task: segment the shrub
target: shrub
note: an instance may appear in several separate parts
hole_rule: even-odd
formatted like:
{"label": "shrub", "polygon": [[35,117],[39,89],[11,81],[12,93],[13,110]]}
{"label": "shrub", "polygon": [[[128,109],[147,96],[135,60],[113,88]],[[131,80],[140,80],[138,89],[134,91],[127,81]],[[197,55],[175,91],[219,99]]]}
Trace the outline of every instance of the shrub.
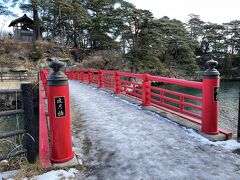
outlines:
{"label": "shrub", "polygon": [[32,59],[34,61],[39,61],[37,60],[41,59],[43,54],[42,49],[38,48],[35,43],[33,46],[33,49],[29,56],[31,60]]}

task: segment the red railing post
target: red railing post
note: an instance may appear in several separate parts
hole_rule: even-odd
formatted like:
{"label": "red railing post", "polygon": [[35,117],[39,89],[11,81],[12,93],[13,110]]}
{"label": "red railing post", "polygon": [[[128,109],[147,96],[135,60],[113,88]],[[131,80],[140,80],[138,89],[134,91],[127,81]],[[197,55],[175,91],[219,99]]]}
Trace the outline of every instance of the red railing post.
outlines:
{"label": "red railing post", "polygon": [[104,87],[103,82],[103,71],[102,70],[98,70],[98,81],[99,85],[98,83],[99,87],[99,88],[103,88]]}
{"label": "red railing post", "polygon": [[78,80],[78,76],[79,76],[78,70],[75,70],[76,76],[75,75],[75,80]]}
{"label": "red railing post", "polygon": [[88,69],[88,84],[92,84],[92,70],[90,69]]}
{"label": "red railing post", "polygon": [[70,78],[72,81],[73,77],[73,70],[70,70]]}
{"label": "red railing post", "polygon": [[151,83],[149,79],[149,75],[147,74],[143,74],[142,81],[143,79],[142,86],[142,104],[145,106],[151,106]]}
{"label": "red railing post", "polygon": [[114,94],[120,94],[121,93],[120,86],[121,88],[120,79],[120,72],[119,71],[115,71],[114,73],[115,75],[114,80],[115,84],[114,82],[115,86],[115,89]]}
{"label": "red railing post", "polygon": [[49,75],[47,80],[48,96],[48,110],[50,122],[50,131],[51,153],[51,160],[56,163],[63,163],[72,160],[74,157],[74,153],[72,149],[72,140],[70,116],[70,105],[68,78],[60,70],[65,64],[58,61],[52,61],[49,66],[55,71]]}
{"label": "red railing post", "polygon": [[184,101],[184,97],[182,96],[180,96],[180,111],[183,112],[184,108],[184,103],[183,105]]}
{"label": "red railing post", "polygon": [[77,79],[75,80],[79,80],[80,78],[80,70],[76,70],[77,72]]}
{"label": "red railing post", "polygon": [[74,70],[74,80],[77,80],[78,75],[77,70]]}
{"label": "red railing post", "polygon": [[83,82],[84,80],[84,71],[82,70],[80,70],[80,82]]}
{"label": "red railing post", "polygon": [[201,131],[204,133],[212,135],[217,134],[219,133],[218,128],[218,113],[219,103],[218,99],[219,91],[219,81],[220,83],[219,77],[220,73],[215,69],[215,67],[218,63],[217,61],[211,60],[206,62],[207,67],[208,65],[208,69],[204,72],[203,77],[203,87],[202,92],[203,90],[203,95],[202,100],[203,98],[202,105],[202,126]]}

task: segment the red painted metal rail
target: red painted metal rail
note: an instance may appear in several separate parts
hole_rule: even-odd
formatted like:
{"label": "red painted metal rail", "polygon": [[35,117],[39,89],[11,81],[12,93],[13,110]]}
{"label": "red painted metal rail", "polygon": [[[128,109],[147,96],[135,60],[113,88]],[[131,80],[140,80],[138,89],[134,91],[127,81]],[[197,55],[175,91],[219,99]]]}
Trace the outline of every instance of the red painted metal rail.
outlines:
{"label": "red painted metal rail", "polygon": [[40,81],[39,86],[39,151],[40,161],[41,165],[45,168],[47,168],[51,166],[50,158],[50,154],[48,140],[48,135],[47,120],[46,113],[45,102],[44,102],[46,97],[45,90],[44,90],[46,87],[46,83],[44,88],[44,83],[43,83],[45,79],[47,74],[44,74],[47,72],[41,72],[40,75],[42,81]]}
{"label": "red painted metal rail", "polygon": [[[203,91],[204,82],[191,81],[180,79],[170,78],[154,76],[147,74],[137,74],[125,72],[105,70],[95,70],[89,69],[87,70],[72,70],[66,71],[66,75],[67,75],[69,79],[80,80],[80,82],[84,82],[96,85],[100,88],[104,88],[112,91],[116,94],[123,94],[138,100],[142,102],[142,105],[147,106],[153,106],[164,110],[177,115],[188,120],[205,126],[202,122],[203,116],[202,116],[204,108],[206,108],[204,112],[211,111],[218,111],[209,107],[203,107],[203,98],[205,98],[205,102],[208,101],[212,101],[212,99],[208,99],[208,97],[202,97]],[[165,87],[166,84],[198,90],[200,95],[198,96],[187,94],[182,92],[178,92]],[[229,138],[231,138],[232,134],[216,127],[219,131],[225,134]],[[207,134],[211,134],[211,132],[207,132]]]}

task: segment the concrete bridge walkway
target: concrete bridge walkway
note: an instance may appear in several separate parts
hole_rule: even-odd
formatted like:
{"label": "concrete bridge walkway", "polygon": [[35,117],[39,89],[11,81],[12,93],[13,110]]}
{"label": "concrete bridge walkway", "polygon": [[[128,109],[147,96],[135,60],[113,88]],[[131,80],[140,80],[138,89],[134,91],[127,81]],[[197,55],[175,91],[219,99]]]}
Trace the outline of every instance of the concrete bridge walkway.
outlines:
{"label": "concrete bridge walkway", "polygon": [[240,175],[240,156],[232,153],[230,146],[232,142],[211,143],[195,133],[193,131],[180,126],[166,119],[147,111],[143,110],[139,107],[103,91],[93,87],[74,81],[70,81],[70,88],[73,131],[73,144],[76,153],[80,155],[84,162],[89,167],[85,175],[78,175],[79,179],[132,179],[213,179],[239,179]]}

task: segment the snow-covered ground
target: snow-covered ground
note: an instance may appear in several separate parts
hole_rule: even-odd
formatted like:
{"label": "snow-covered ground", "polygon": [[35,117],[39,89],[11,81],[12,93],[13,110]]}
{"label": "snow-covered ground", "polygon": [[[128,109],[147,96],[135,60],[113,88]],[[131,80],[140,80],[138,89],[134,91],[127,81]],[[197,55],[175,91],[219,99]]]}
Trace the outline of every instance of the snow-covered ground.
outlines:
{"label": "snow-covered ground", "polygon": [[139,107],[103,91],[87,85],[72,81],[70,81],[70,86],[73,132],[73,142],[75,151],[89,167],[88,173],[83,176],[76,176],[85,179],[150,179],[240,179],[240,156],[232,153],[233,149],[240,148],[240,146],[236,141],[232,140],[225,142],[220,142],[214,143],[209,141],[193,131],[180,126],[168,120],[148,111],[143,110]]}
{"label": "snow-covered ground", "polygon": [[[40,175],[30,178],[32,180],[53,180],[70,179],[77,179],[76,174],[80,172],[77,169],[71,168],[68,170],[53,170],[45,173],[41,175]],[[0,180],[4,180],[7,179],[9,180],[14,178],[21,170],[15,170],[11,171],[3,172],[1,173],[0,171]],[[25,177],[24,180],[28,180],[29,179]]]}

